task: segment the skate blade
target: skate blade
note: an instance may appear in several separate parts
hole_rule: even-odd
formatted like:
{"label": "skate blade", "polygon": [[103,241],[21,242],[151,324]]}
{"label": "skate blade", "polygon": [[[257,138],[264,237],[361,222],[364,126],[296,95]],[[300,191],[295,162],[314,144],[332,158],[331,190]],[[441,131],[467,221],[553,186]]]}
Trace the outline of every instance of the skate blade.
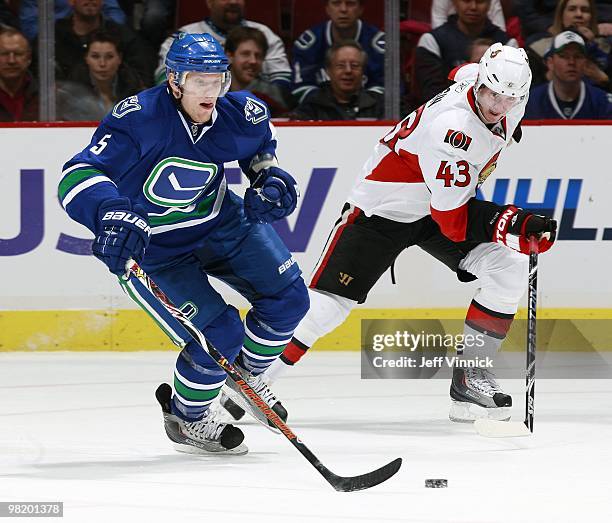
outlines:
{"label": "skate blade", "polygon": [[449,419],[454,422],[463,423],[473,423],[477,420],[481,419],[502,422],[507,422],[511,416],[510,409],[505,407],[487,408],[471,403],[452,400],[449,415]]}
{"label": "skate blade", "polygon": [[226,383],[222,389],[222,393],[229,397],[231,400],[269,430],[276,434],[280,433],[279,429],[269,424],[268,419],[263,412],[248,400],[243,397],[241,393],[234,390],[231,386]]}
{"label": "skate blade", "polygon": [[222,448],[218,450],[208,450],[188,444],[183,444],[174,442],[173,445],[174,449],[179,452],[196,455],[217,456],[240,455],[244,455],[248,453],[248,447],[243,443],[232,449],[228,449]]}
{"label": "skate blade", "polygon": [[474,427],[478,434],[485,437],[495,438],[512,437],[519,437],[530,436],[532,433],[527,427],[524,422],[516,422],[500,421],[488,419],[478,419],[474,421]]}

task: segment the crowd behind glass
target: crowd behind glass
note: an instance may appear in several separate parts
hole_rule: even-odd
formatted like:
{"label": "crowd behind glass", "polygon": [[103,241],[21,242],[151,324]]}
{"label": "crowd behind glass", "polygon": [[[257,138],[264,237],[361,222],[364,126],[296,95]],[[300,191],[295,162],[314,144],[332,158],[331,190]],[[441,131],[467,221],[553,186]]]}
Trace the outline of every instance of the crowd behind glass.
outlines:
{"label": "crowd behind glass", "polygon": [[[267,103],[273,117],[294,120],[381,120],[384,116],[384,2],[377,0],[295,0],[290,3],[277,0],[55,0],[55,63],[57,120],[98,121],[119,101],[166,80],[163,60],[176,31],[209,32],[223,44],[232,65],[232,90],[250,90]],[[400,17],[401,85],[401,113],[406,114],[451,84],[448,73],[465,62],[476,62],[494,41],[527,49],[534,80],[525,117],[535,119],[612,119],[611,81],[612,1],[574,0],[402,0]],[[38,121],[39,98],[37,77],[38,0],[0,0],[0,121]]]}

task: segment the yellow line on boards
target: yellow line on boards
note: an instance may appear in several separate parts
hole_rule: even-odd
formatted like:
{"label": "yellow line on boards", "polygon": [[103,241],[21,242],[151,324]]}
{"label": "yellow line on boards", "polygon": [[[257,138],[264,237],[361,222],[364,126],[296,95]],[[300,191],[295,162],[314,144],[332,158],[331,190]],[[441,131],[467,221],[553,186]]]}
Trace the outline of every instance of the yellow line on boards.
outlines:
{"label": "yellow line on boards", "polygon": [[[98,310],[0,311],[0,351],[125,351],[148,350],[178,350],[142,310],[120,310]],[[466,310],[462,308],[440,309],[371,309],[359,308],[352,311],[345,323],[316,343],[315,350],[358,350],[361,343],[361,320],[385,319],[389,320],[416,319],[462,320]],[[612,309],[559,309],[538,310],[538,319],[558,319],[577,320],[582,324],[582,320],[612,320]],[[526,319],[525,310],[520,310],[517,319]],[[602,326],[612,324],[607,322],[595,322]]]}

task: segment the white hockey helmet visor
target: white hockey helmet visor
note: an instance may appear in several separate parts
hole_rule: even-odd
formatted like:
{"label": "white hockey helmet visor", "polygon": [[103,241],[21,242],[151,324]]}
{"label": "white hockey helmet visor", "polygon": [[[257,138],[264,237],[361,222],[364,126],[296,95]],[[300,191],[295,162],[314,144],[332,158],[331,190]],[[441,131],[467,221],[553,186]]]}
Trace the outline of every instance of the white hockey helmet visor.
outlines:
{"label": "white hockey helmet visor", "polygon": [[481,109],[486,110],[494,114],[505,115],[517,105],[521,103],[521,98],[513,97],[495,92],[486,86],[481,86],[476,96],[477,102]]}
{"label": "white hockey helmet visor", "polygon": [[195,71],[184,72],[179,73],[178,84],[184,94],[192,96],[205,97],[207,98],[212,97],[216,98],[224,96],[228,91],[231,84],[231,73],[227,71],[220,73],[207,73]]}

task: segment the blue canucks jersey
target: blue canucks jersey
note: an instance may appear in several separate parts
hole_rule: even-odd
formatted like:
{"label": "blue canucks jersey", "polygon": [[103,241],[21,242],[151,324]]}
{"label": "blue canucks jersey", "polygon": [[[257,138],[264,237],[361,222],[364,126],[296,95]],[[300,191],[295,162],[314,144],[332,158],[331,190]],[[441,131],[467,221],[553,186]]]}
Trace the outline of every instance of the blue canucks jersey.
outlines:
{"label": "blue canucks jersey", "polygon": [[162,85],[142,92],[118,103],[103,120],[93,136],[90,144],[65,164],[58,192],[60,203],[72,218],[96,233],[97,209],[101,201],[126,195],[135,204],[142,204],[147,212],[151,227],[151,241],[147,250],[147,260],[159,260],[194,250],[221,218],[224,198],[229,197],[223,164],[237,159],[243,171],[248,172],[251,159],[258,154],[275,154],[276,141],[266,105],[248,91],[232,92],[218,99],[209,126],[193,126],[181,113],[166,86]]}
{"label": "blue canucks jersey", "polygon": [[[329,79],[325,69],[325,55],[328,49],[333,45],[332,26],[331,20],[317,25],[303,32],[294,43],[293,48],[292,79],[293,83],[292,92],[300,102],[313,90],[322,83]],[[365,85],[366,89],[382,93],[384,86],[384,62],[385,34],[376,27],[358,20],[357,34],[355,39],[362,47],[368,57],[365,73],[366,78]]]}
{"label": "blue canucks jersey", "polygon": [[572,103],[564,103],[557,98],[554,92],[552,82],[539,85],[531,90],[525,114],[525,119],[612,119],[612,95],[594,86],[587,81],[582,81],[578,99]]}

